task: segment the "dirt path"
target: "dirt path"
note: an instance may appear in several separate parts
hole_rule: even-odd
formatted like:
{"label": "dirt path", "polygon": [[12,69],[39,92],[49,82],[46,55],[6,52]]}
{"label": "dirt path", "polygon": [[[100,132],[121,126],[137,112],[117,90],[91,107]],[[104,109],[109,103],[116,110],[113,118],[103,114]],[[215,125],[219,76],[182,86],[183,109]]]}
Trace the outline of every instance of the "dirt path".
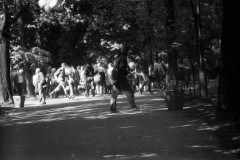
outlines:
{"label": "dirt path", "polygon": [[128,106],[126,98],[121,95],[118,104],[118,108],[121,112],[113,114],[109,113],[109,96],[102,97],[86,98],[78,97],[70,102],[66,99],[48,100],[46,106],[34,106],[34,102],[26,102],[26,107],[22,109],[10,113],[8,117],[0,121],[0,160],[14,159],[19,160],[62,160],[98,160],[103,159],[118,160],[125,159],[174,160],[206,160],[210,159],[225,160],[231,160],[236,159],[232,154],[223,150],[218,140],[214,137],[212,133],[214,129],[208,126],[201,118],[198,113],[188,109],[187,107],[181,111],[168,111],[163,98],[158,95],[136,95],[136,103],[141,107],[141,111],[131,111]]}

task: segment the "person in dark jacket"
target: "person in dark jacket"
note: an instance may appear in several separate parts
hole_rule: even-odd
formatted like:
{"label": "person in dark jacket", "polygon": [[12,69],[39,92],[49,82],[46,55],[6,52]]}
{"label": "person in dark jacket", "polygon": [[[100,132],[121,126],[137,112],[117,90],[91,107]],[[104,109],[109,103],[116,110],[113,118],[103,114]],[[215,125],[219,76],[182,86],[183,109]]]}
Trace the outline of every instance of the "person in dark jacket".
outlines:
{"label": "person in dark jacket", "polygon": [[121,49],[121,50],[120,54],[118,54],[114,61],[114,64],[112,74],[112,83],[113,85],[110,103],[110,110],[111,112],[115,112],[117,111],[116,107],[116,103],[119,92],[123,91],[126,95],[128,99],[130,107],[133,109],[138,109],[138,108],[135,103],[134,96],[134,91],[128,81],[127,77],[129,74],[130,73],[129,70],[130,69],[128,65],[127,59],[128,51],[128,47],[124,47],[124,45]]}
{"label": "person in dark jacket", "polygon": [[91,94],[94,98],[95,94],[95,90],[94,81],[94,76],[95,74],[93,66],[92,67],[91,62],[88,62],[85,70],[83,74],[83,75],[85,78],[85,96],[88,97],[89,95],[90,90],[91,90]]}

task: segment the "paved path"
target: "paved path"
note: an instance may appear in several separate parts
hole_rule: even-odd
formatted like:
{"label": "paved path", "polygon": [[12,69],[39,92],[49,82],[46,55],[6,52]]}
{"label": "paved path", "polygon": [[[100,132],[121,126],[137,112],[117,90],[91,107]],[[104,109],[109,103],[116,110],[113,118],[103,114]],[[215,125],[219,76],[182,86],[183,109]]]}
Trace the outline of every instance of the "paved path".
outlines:
{"label": "paved path", "polygon": [[118,103],[118,108],[120,112],[113,114],[109,113],[109,97],[76,97],[73,101],[66,98],[47,100],[48,105],[42,106],[36,105],[34,101],[26,101],[26,107],[10,113],[8,117],[0,121],[0,160],[87,160],[99,160],[103,159],[110,160],[124,160],[128,159],[135,160],[216,160],[229,160],[236,159],[231,154],[222,150],[220,144],[212,135],[213,129],[206,124],[197,114],[192,112],[186,108],[181,111],[168,111],[163,98],[158,95],[137,95],[136,98],[137,105],[141,107],[141,111],[131,111],[128,106],[125,96],[120,96]]}

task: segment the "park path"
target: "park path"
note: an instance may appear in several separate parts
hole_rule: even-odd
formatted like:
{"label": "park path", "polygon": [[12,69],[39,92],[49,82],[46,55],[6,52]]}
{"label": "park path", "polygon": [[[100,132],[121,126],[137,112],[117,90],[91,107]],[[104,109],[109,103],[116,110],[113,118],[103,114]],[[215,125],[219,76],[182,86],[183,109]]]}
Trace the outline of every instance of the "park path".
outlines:
{"label": "park path", "polygon": [[214,129],[207,125],[197,112],[188,109],[195,106],[185,106],[184,110],[178,111],[168,111],[164,100],[159,94],[154,95],[136,95],[136,104],[141,107],[140,111],[131,111],[128,106],[125,96],[120,96],[118,102],[118,107],[119,113],[109,113],[109,96],[97,97],[77,97],[73,100],[69,100],[65,98],[47,100],[47,105],[39,106],[33,101],[26,101],[26,106],[11,112],[5,119],[0,120],[0,160],[7,160],[100,160],[104,159],[109,160],[124,160],[128,159],[135,160],[215,160],[232,160],[236,158],[228,152],[224,151],[217,139],[213,136]]}

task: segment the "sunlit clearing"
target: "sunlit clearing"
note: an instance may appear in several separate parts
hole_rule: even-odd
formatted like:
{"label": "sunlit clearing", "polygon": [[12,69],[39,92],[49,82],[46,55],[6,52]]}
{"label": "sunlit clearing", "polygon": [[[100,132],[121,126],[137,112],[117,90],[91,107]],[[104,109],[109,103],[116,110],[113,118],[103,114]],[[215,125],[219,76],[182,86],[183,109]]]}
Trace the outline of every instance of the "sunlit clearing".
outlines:
{"label": "sunlit clearing", "polygon": [[110,158],[117,157],[115,158],[119,157],[122,157],[127,155],[105,155],[107,156],[103,156],[103,158]]}
{"label": "sunlit clearing", "polygon": [[140,158],[138,159],[143,158],[145,158],[158,157],[159,155],[155,153],[138,153],[140,154],[128,155],[117,155],[119,154],[113,155],[106,155],[102,157],[107,159],[109,158],[113,159],[117,159],[122,160],[127,159]]}
{"label": "sunlit clearing", "polygon": [[98,115],[94,116],[89,116],[83,117],[86,119],[105,119],[110,118],[108,116],[104,115]]}
{"label": "sunlit clearing", "polygon": [[195,146],[190,146],[190,148],[218,148],[216,146],[210,145],[193,145]]}
{"label": "sunlit clearing", "polygon": [[240,136],[236,137],[233,137],[232,140],[240,140]]}
{"label": "sunlit clearing", "polygon": [[231,149],[231,153],[240,153],[240,148],[232,150]]}
{"label": "sunlit clearing", "polygon": [[173,129],[176,128],[180,128],[189,127],[194,125],[196,124],[186,124],[188,125],[175,126],[169,127]]}
{"label": "sunlit clearing", "polygon": [[131,128],[135,128],[137,126],[122,126],[124,127],[119,127],[117,128],[124,129]]}
{"label": "sunlit clearing", "polygon": [[139,157],[143,157],[141,158],[146,157],[157,157],[158,155],[154,153],[150,154],[146,153],[144,153]]}

